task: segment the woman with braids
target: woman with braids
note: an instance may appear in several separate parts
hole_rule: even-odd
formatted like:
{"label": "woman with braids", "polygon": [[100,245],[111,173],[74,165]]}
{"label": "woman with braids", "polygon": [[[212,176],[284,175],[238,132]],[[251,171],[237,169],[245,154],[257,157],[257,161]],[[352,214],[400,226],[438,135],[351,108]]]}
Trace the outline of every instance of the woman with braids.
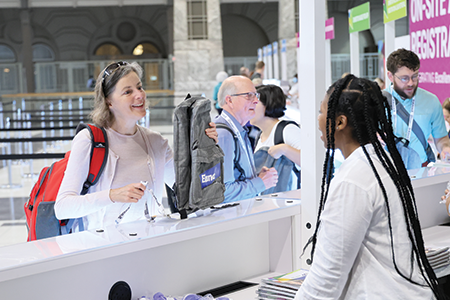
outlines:
{"label": "woman with braids", "polygon": [[[307,299],[444,299],[444,295],[439,291],[436,277],[426,258],[411,182],[394,142],[389,105],[375,82],[348,75],[332,85],[321,104],[318,120],[319,126],[326,149],[319,210],[315,232],[305,247],[312,243],[311,257],[312,263],[310,271],[294,299]],[[345,159],[332,179],[333,164],[335,149],[340,149]],[[384,150],[379,138],[386,144],[390,154]]]}

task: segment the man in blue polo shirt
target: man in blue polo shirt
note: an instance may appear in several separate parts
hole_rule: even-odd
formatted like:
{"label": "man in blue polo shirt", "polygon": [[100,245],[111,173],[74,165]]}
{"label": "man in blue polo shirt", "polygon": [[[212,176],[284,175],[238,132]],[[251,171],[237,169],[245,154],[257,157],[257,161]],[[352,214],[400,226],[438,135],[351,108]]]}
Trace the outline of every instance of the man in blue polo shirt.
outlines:
{"label": "man in blue polo shirt", "polygon": [[[224,80],[219,90],[218,97],[219,104],[223,110],[219,116],[214,120],[216,124],[224,124],[231,129],[233,133],[225,129],[217,128],[219,144],[225,154],[223,167],[224,171],[224,181],[226,189],[224,194],[225,198],[224,202],[230,202],[254,197],[265,190],[276,185],[278,178],[276,169],[263,167],[260,173],[256,174],[253,156],[253,151],[248,137],[248,133],[245,126],[255,114],[255,107],[259,100],[259,96],[252,82],[249,78],[242,76],[231,76]],[[235,152],[235,144],[234,135],[237,137],[239,150]],[[235,154],[238,153],[239,156],[235,164]]]}
{"label": "man in blue polo shirt", "polygon": [[[416,151],[421,160],[414,164],[405,164],[408,169],[413,169],[422,167],[427,165],[430,161],[423,144],[417,136],[413,128],[413,120],[418,124],[423,133],[425,141],[431,135],[442,159],[450,158],[450,142],[447,133],[441,105],[436,95],[418,87],[420,75],[419,76],[420,61],[418,57],[414,52],[404,49],[399,49],[390,54],[387,60],[387,73],[389,80],[393,83],[385,90],[393,97],[387,101],[392,101],[391,105],[392,121],[395,135],[409,141],[408,147]],[[408,114],[409,119],[407,123],[399,116],[397,108],[395,104],[395,99],[402,104]],[[406,157],[402,157],[405,162],[409,159]]]}

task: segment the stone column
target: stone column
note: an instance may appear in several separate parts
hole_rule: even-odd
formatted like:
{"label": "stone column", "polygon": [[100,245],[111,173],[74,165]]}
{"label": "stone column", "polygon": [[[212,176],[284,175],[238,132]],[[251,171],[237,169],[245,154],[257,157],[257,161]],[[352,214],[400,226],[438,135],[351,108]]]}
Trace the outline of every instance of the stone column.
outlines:
{"label": "stone column", "polygon": [[173,51],[174,33],[174,23],[173,19],[174,15],[174,11],[173,4],[172,6],[168,6],[167,9],[168,37],[168,41],[167,54],[169,55],[173,55]]}
{"label": "stone column", "polygon": [[174,14],[173,18],[174,30],[173,41],[174,60],[174,85],[175,95],[178,96],[175,105],[181,102],[180,96],[185,96],[188,92],[192,95],[205,94],[207,98],[211,99],[215,83],[215,77],[218,72],[223,70],[224,66],[223,58],[222,35],[220,8],[220,3],[216,0],[207,0],[207,14],[208,38],[204,40],[188,40],[187,5],[187,0],[174,0],[173,8]]}
{"label": "stone column", "polygon": [[22,35],[22,50],[21,54],[24,73],[26,81],[26,91],[24,92],[31,93],[35,93],[35,84],[33,59],[32,42],[32,31],[30,19],[30,11],[27,9],[25,9],[20,12]]}
{"label": "stone column", "polygon": [[279,45],[281,45],[281,41],[284,39],[286,40],[286,44],[287,70],[288,79],[292,78],[297,72],[297,56],[295,24],[295,1],[299,0],[279,0],[279,4],[278,7],[279,11],[278,22],[278,28]]}

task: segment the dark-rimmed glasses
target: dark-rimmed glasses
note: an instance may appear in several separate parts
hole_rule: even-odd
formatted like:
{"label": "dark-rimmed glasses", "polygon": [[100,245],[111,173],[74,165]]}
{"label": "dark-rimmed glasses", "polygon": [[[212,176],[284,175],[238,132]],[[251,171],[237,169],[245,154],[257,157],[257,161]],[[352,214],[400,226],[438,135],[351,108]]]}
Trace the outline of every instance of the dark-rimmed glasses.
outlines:
{"label": "dark-rimmed glasses", "polygon": [[256,96],[259,102],[260,96],[261,95],[257,92],[248,92],[244,93],[241,93],[229,95],[232,97],[235,96],[243,96],[247,99],[245,100],[251,101],[255,99]]}
{"label": "dark-rimmed glasses", "polygon": [[102,89],[105,97],[106,97],[105,84],[105,79],[112,74],[119,68],[122,66],[127,65],[128,65],[128,62],[124,61],[120,61],[112,63],[105,68],[102,78]]}
{"label": "dark-rimmed glasses", "polygon": [[411,79],[413,82],[417,82],[420,77],[420,76],[419,72],[418,74],[415,74],[410,77],[406,75],[400,77],[394,74],[394,76],[398,78],[403,83],[408,83]]}

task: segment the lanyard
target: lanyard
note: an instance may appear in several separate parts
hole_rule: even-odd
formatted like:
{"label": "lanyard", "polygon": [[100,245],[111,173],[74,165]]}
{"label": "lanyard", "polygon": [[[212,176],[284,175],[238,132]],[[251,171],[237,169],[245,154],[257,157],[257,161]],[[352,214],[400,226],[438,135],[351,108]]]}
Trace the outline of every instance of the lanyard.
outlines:
{"label": "lanyard", "polygon": [[[415,101],[415,96],[413,96],[412,100],[411,109],[409,117],[407,135],[406,133],[406,138],[409,142],[410,140],[411,134],[414,121]],[[397,110],[395,98],[395,97],[391,88],[392,102],[392,106],[393,116],[394,130],[396,129],[397,123]],[[402,105],[400,102],[398,104]]]}
{"label": "lanyard", "polygon": [[253,177],[256,177],[256,170],[253,162],[250,158],[249,153],[249,149],[248,145],[243,139],[239,131],[232,120],[229,117],[226,113],[222,113],[224,114],[221,114],[225,120],[230,126],[237,136],[240,144],[242,145],[243,149],[246,149],[245,153],[253,172]]}

